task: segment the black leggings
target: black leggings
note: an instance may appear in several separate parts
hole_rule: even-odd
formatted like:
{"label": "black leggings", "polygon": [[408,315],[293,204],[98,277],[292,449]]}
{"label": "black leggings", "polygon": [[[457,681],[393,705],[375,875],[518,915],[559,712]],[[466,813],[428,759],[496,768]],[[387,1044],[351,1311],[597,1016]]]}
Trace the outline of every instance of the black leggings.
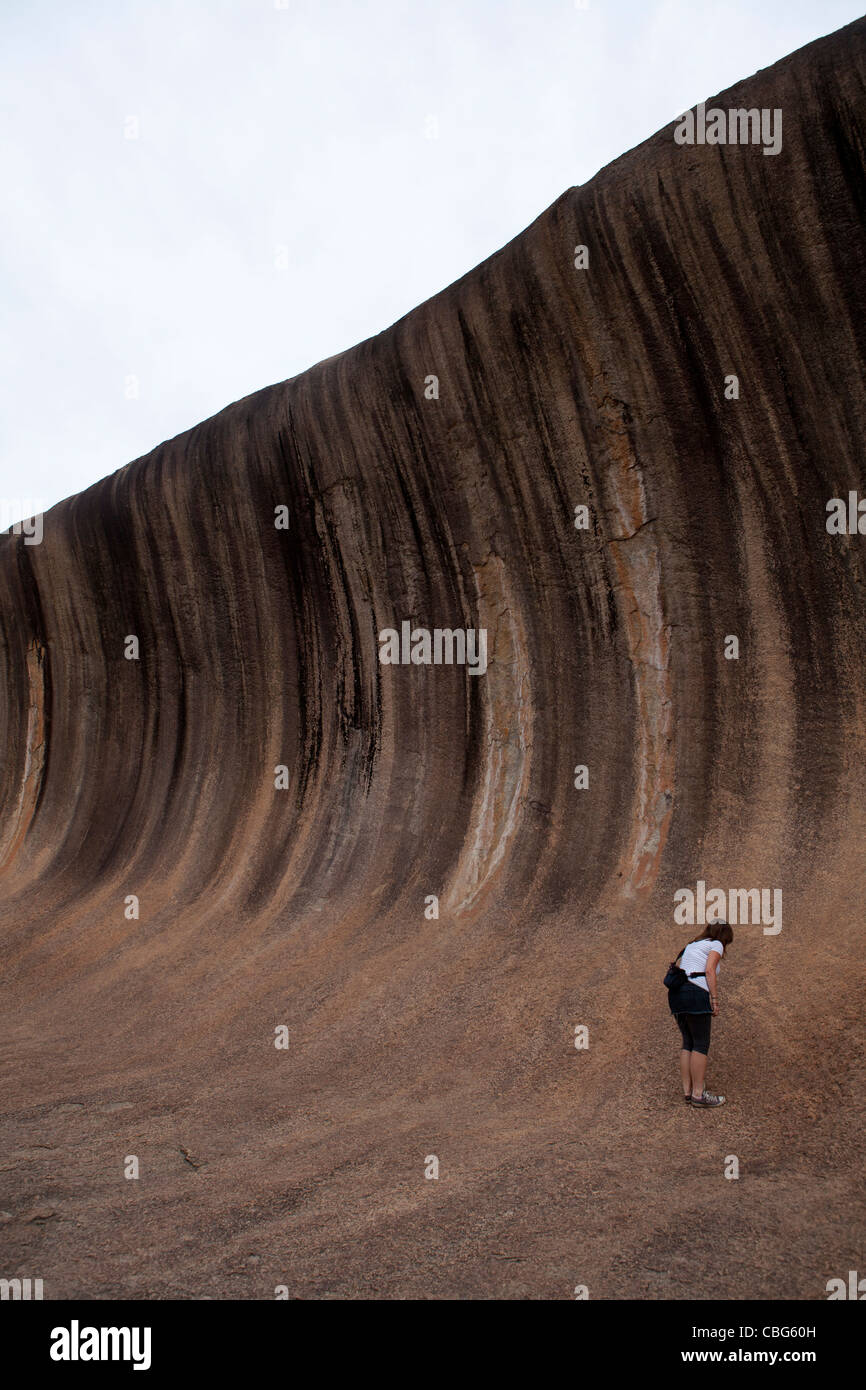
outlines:
{"label": "black leggings", "polygon": [[688,1051],[707,1055],[709,1050],[712,1014],[697,1014],[679,1013],[675,1016],[682,1035],[682,1049]]}

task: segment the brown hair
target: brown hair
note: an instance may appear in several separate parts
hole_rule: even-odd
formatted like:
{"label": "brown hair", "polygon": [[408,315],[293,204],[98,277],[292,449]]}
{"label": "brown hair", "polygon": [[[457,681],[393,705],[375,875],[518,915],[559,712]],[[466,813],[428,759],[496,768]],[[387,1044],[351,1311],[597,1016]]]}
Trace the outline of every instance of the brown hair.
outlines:
{"label": "brown hair", "polygon": [[692,939],[694,941],[707,940],[719,940],[726,949],[733,943],[733,931],[729,924],[723,922],[712,924],[697,937]]}

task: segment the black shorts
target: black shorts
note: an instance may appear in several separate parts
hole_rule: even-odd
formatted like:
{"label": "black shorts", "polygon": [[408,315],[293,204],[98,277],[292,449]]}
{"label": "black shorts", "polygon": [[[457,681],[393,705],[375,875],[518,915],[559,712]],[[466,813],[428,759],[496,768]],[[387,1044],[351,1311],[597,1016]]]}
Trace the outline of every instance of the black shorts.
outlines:
{"label": "black shorts", "polygon": [[706,1013],[697,1014],[679,1013],[675,1016],[682,1035],[682,1046],[683,1050],[707,1055],[709,1050],[712,1014]]}

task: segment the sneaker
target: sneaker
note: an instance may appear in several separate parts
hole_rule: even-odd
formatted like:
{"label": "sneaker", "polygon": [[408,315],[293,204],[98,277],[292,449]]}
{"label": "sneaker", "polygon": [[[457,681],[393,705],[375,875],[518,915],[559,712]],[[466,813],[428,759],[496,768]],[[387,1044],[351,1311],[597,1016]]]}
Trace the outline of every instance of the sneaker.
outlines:
{"label": "sneaker", "polygon": [[705,1089],[700,1099],[691,1098],[691,1104],[696,1107],[716,1107],[725,1103],[725,1096],[711,1093]]}

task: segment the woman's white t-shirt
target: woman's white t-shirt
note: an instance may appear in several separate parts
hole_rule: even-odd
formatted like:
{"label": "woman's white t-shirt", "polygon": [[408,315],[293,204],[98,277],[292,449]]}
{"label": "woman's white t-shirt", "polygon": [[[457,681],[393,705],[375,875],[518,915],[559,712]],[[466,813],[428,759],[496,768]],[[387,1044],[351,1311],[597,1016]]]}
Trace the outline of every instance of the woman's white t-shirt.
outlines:
{"label": "woman's white t-shirt", "polygon": [[[680,961],[680,967],[688,974],[693,971],[705,971],[708,958],[711,951],[717,951],[721,957],[724,953],[724,946],[719,940],[702,939],[688,944]],[[690,982],[708,991],[708,985],[704,976],[700,975]],[[716,976],[720,971],[720,962],[716,967]]]}

